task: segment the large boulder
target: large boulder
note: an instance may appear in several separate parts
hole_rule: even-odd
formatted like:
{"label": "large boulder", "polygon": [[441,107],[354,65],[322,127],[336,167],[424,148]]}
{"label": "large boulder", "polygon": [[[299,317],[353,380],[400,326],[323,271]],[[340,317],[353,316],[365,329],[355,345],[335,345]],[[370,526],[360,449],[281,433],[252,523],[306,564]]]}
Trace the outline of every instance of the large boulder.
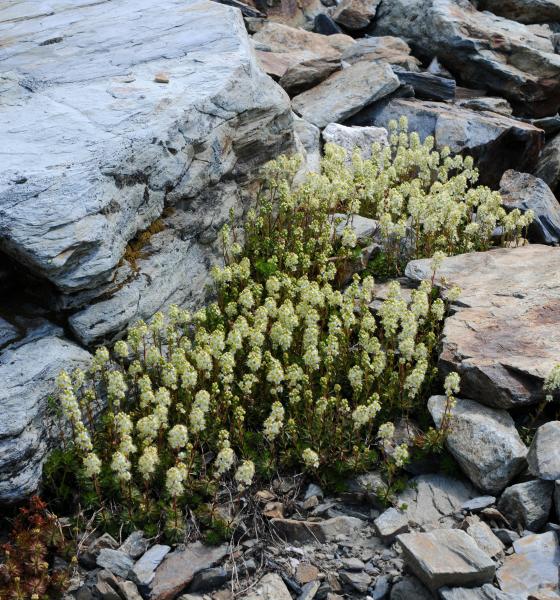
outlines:
{"label": "large boulder", "polygon": [[0,355],[0,409],[2,416],[0,420],[0,502],[14,502],[32,493],[37,489],[45,456],[60,431],[59,424],[51,422],[48,408],[48,400],[53,393],[56,376],[63,369],[69,372],[78,367],[83,369],[89,364],[90,354],[75,344],[61,337],[62,332],[57,328],[52,328],[45,336],[19,342]]}
{"label": "large boulder", "polygon": [[519,113],[537,116],[554,114],[560,106],[560,56],[554,53],[554,45],[550,34],[536,32],[524,25],[494,15],[488,12],[480,12],[467,0],[396,0],[389,2],[383,2],[378,9],[375,24],[375,35],[392,35],[403,38],[419,53],[427,58],[437,57],[463,80],[475,88],[488,90],[509,99]]}
{"label": "large boulder", "polygon": [[[485,492],[498,493],[525,467],[527,450],[518,433],[512,418],[506,411],[487,407],[471,400],[457,399],[450,412],[452,426],[446,437],[446,445],[465,473],[476,486]],[[432,396],[428,402],[428,408],[438,428],[442,427],[442,422],[446,412],[447,400],[445,396]]]}
{"label": "large boulder", "polygon": [[[471,253],[446,258],[436,274],[436,284],[441,285],[445,279],[444,294],[448,286],[458,285],[462,290],[453,312],[445,321],[439,365],[443,376],[453,370],[461,375],[461,395],[472,398],[485,405],[500,408],[509,408],[531,404],[544,398],[543,386],[544,380],[558,361],[560,354],[560,271],[558,267],[560,248],[537,245],[515,248],[502,248],[480,253]],[[414,281],[432,278],[431,259],[422,259],[409,262],[406,269],[407,276]]]}
{"label": "large boulder", "polygon": [[540,426],[536,432],[530,447],[527,459],[530,472],[541,479],[548,480],[560,480],[560,421],[551,421]]}
{"label": "large boulder", "polygon": [[560,240],[560,204],[546,183],[542,180],[527,173],[523,173],[510,169],[504,173],[500,182],[500,191],[502,195],[504,207],[509,210],[518,209],[524,213],[531,209],[534,214],[534,219],[528,230],[528,237],[531,242],[553,244],[558,244]]}
{"label": "large boulder", "polygon": [[[221,203],[234,192],[233,208],[242,209],[238,186],[231,190],[231,180],[249,183],[251,173],[266,160],[293,147],[293,127],[288,97],[258,66],[239,10],[204,0],[132,0],[78,3],[63,0],[51,6],[40,19],[34,18],[36,2],[20,2],[15,19],[0,19],[0,35],[11,40],[0,48],[3,74],[0,84],[5,101],[0,117],[4,146],[10,149],[0,165],[0,250],[53,286],[59,307],[73,312],[102,298],[122,297],[101,316],[74,317],[73,329],[83,342],[106,338],[139,316],[151,314],[172,298],[176,303],[197,303],[203,299],[208,265],[215,257],[217,232],[228,215]],[[167,263],[170,253],[182,276],[170,282],[166,268],[160,273],[157,263]],[[146,294],[150,306],[140,307]]]}
{"label": "large boulder", "polygon": [[531,171],[536,164],[544,143],[544,133],[533,125],[516,120],[504,115],[488,112],[476,112],[450,104],[409,99],[393,99],[388,102],[379,104],[373,107],[363,116],[372,124],[386,128],[391,120],[397,120],[402,116],[406,116],[409,124],[409,130],[418,132],[422,140],[429,136],[434,136],[436,147],[441,148],[447,146],[455,153],[465,153],[474,157],[480,170],[481,182],[488,184],[497,184],[506,169],[515,169],[521,171]]}
{"label": "large boulder", "polygon": [[478,8],[481,10],[486,10],[500,16],[526,24],[556,22],[560,21],[560,0],[478,0]]}
{"label": "large boulder", "polygon": [[512,524],[522,529],[538,532],[546,523],[552,507],[554,485],[553,481],[534,480],[516,484],[509,487],[504,491],[498,503],[498,508],[502,514],[506,516]]}

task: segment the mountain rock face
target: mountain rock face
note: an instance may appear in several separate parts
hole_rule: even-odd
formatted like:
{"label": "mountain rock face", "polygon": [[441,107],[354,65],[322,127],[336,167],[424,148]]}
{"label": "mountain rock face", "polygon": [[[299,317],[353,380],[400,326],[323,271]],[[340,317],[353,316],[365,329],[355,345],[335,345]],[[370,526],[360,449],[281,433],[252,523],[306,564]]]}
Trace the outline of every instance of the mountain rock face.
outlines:
{"label": "mountain rock face", "polygon": [[437,56],[444,64],[472,87],[488,90],[508,99],[519,113],[531,116],[540,116],[554,114],[560,106],[560,56],[554,53],[555,45],[552,34],[534,30],[522,24],[485,12],[480,12],[467,0],[396,0],[389,2],[383,2],[377,10],[375,25],[375,34],[401,37],[410,44],[413,49],[427,57]]}
{"label": "mountain rock face", "polygon": [[[86,346],[113,338],[135,319],[148,318],[171,303],[194,306],[204,301],[209,267],[216,257],[218,231],[232,211],[239,216],[258,167],[280,153],[295,151],[293,119],[288,96],[259,68],[239,10],[204,0],[128,0],[103,2],[62,0],[55,3],[18,2],[0,8],[1,111],[2,155],[0,166],[0,277],[4,290],[27,291],[34,302],[49,310],[49,318],[69,324],[66,332]],[[5,294],[0,297],[1,335],[0,371],[11,386],[0,393],[0,411],[17,409],[0,431],[0,472],[16,479],[1,479],[0,499],[15,499],[34,490],[49,435],[40,428],[55,372],[70,364],[87,362],[88,352],[58,334],[15,348],[12,343],[26,339],[27,332],[20,328],[20,306]]]}

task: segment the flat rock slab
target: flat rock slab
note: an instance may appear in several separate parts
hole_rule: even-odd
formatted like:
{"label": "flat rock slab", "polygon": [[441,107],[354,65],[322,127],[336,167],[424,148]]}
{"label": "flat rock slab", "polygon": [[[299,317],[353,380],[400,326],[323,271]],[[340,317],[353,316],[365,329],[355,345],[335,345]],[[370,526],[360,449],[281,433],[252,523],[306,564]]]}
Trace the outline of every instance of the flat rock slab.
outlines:
{"label": "flat rock slab", "polygon": [[[443,335],[443,346],[439,361],[443,376],[452,370],[461,374],[461,394],[491,407],[509,408],[531,404],[544,398],[542,387],[546,377],[559,360],[560,348],[560,249],[539,245],[467,254],[446,258],[435,276],[438,286],[444,277],[447,286],[458,285],[462,291],[453,314],[446,319]],[[415,281],[432,277],[431,259],[411,261],[406,268],[406,276]]]}
{"label": "flat rock slab", "polygon": [[[550,34],[543,34],[516,22],[496,16],[488,12],[480,12],[467,0],[394,0],[390,2],[383,2],[378,9],[375,24],[375,35],[394,35],[403,38],[413,46],[419,54],[430,58],[436,56],[449,68],[473,88],[489,90],[510,100],[517,110],[528,115],[541,116],[555,114],[560,106],[560,56],[554,54],[554,47]],[[497,5],[502,0],[494,0]]]}
{"label": "flat rock slab", "polygon": [[[41,277],[48,279],[64,297],[71,295],[73,306],[91,303],[96,295],[108,296],[144,276],[130,267],[123,279],[119,274],[128,242],[158,219],[167,205],[186,215],[180,228],[169,226],[178,243],[175,250],[194,272],[206,266],[221,222],[211,217],[217,207],[210,196],[197,214],[195,201],[203,190],[235,176],[237,180],[269,158],[292,148],[292,121],[288,97],[259,68],[239,10],[204,0],[111,0],[103,2],[62,0],[47,6],[39,19],[36,1],[18,2],[16,19],[13,6],[0,11],[0,37],[6,40],[0,49],[2,72],[0,87],[4,101],[0,121],[3,138],[0,172],[0,249]],[[176,285],[159,298],[160,308],[171,291],[182,302],[201,285],[197,282]],[[127,298],[126,310],[118,311],[120,329],[133,311],[133,299]],[[102,337],[102,331],[87,335],[80,339],[89,343]],[[160,279],[145,276],[156,289]],[[75,327],[79,336],[86,328]],[[141,254],[157,251],[151,247]]]}
{"label": "flat rock slab", "polygon": [[513,542],[515,553],[506,557],[503,566],[499,568],[496,574],[498,583],[503,591],[523,597],[540,589],[547,589],[556,590],[559,583],[560,545],[556,532],[547,532],[542,534],[530,535]]}
{"label": "flat rock slab", "polygon": [[[465,473],[476,486],[485,492],[498,493],[525,467],[527,450],[518,433],[513,420],[507,411],[487,407],[471,400],[458,399],[451,410],[452,428],[446,436],[446,445]],[[428,408],[437,427],[440,428],[446,411],[447,400],[445,396],[432,396],[428,402]]]}
{"label": "flat rock slab", "polygon": [[553,192],[557,192],[560,188],[560,134],[555,134],[557,135],[547,142],[539,159],[534,172],[535,175],[547,183]]}
{"label": "flat rock slab", "polygon": [[465,588],[461,587],[453,588],[442,588],[439,593],[441,600],[519,600],[489,584],[485,584],[484,586],[477,588]]}
{"label": "flat rock slab", "polygon": [[292,105],[294,111],[308,121],[320,128],[326,127],[330,122],[342,122],[357,113],[366,106],[390,94],[400,86],[399,81],[388,64],[382,63],[359,62],[333,74],[319,85],[293,98]]}
{"label": "flat rock slab", "polygon": [[47,417],[48,398],[53,392],[57,375],[63,369],[69,372],[76,368],[87,368],[92,356],[76,344],[54,334],[8,349],[0,357],[0,434],[0,502],[14,502],[27,496],[37,489],[45,456],[59,430]]}
{"label": "flat rock slab", "polygon": [[478,4],[479,10],[487,10],[497,15],[523,23],[531,24],[538,23],[548,23],[556,21],[560,21],[560,0],[479,0]]}
{"label": "flat rock slab", "polygon": [[292,600],[292,597],[279,574],[273,573],[268,573],[262,577],[254,588],[242,597],[243,600]]}
{"label": "flat rock slab", "polygon": [[319,522],[311,521],[303,521],[292,519],[282,519],[278,518],[270,520],[272,525],[280,536],[288,542],[313,543],[323,543],[334,540],[338,536],[351,536],[356,534],[360,529],[364,527],[364,521],[355,517],[343,516],[339,516]]}
{"label": "flat rock slab", "polygon": [[394,99],[387,103],[381,103],[370,111],[364,111],[364,121],[385,128],[391,120],[398,120],[402,115],[407,117],[410,131],[418,132],[422,140],[433,135],[437,148],[448,146],[454,153],[466,153],[474,157],[480,170],[481,182],[488,184],[497,184],[506,169],[516,169],[520,171],[531,171],[534,167],[544,144],[544,132],[533,125],[519,121],[507,116],[485,111],[475,112],[459,106],[450,104],[412,99]]}
{"label": "flat rock slab", "polygon": [[198,572],[213,566],[224,558],[229,550],[226,544],[216,547],[206,546],[199,542],[188,545],[184,550],[177,550],[167,555],[156,571],[155,576],[150,585],[150,600],[171,600],[184,590]]}
{"label": "flat rock slab", "polygon": [[447,530],[441,529],[428,533],[415,533],[403,534],[397,537],[397,541],[402,546],[405,563],[420,580],[429,588],[434,591],[446,585],[453,586],[472,586],[481,585],[492,581],[495,573],[495,564],[488,555],[481,550],[470,536],[463,531],[454,529]]}
{"label": "flat rock slab", "polygon": [[412,479],[407,489],[398,496],[398,505],[406,505],[404,511],[409,523],[422,526],[436,523],[460,511],[464,503],[478,495],[474,487],[466,481],[462,481],[445,475],[429,474],[419,476]]}

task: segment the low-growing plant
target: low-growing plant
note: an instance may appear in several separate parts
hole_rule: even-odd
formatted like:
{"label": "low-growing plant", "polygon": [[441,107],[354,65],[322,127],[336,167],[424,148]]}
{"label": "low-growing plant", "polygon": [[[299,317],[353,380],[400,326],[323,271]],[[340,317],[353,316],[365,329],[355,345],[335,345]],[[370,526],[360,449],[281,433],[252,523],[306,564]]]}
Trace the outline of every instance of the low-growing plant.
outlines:
{"label": "low-growing plant", "polygon": [[[430,281],[422,282],[406,301],[397,282],[389,283],[385,300],[371,307],[376,285],[368,272],[348,278],[363,250],[352,227],[352,215],[365,212],[380,219],[385,263],[396,272],[406,257],[432,256],[434,273],[446,253],[486,248],[497,224],[516,237],[524,216],[507,217],[491,190],[470,187],[477,179],[470,160],[433,152],[430,139],[423,144],[400,129],[388,150],[374,148],[374,157],[367,162],[355,153],[350,167],[342,150],[328,146],[321,174],[312,174],[300,185],[292,183],[301,161],[283,156],[267,165],[262,189],[241,230],[227,227],[223,230],[224,266],[213,270],[215,302],[194,314],[173,305],[167,316],[158,312],[148,325],[140,320],[112,350],[98,348],[90,370],[59,374],[60,404],[72,431],[64,452],[81,463],[78,476],[86,504],[105,506],[121,522],[153,528],[160,522],[171,539],[185,536],[186,516],[201,508],[205,516],[211,515],[218,486],[224,481],[242,492],[257,476],[270,477],[276,470],[305,469],[324,481],[382,464],[387,476],[386,499],[399,485],[398,472],[408,459],[409,446],[395,441],[393,421],[425,413],[425,401],[433,386],[439,333],[447,308]],[[442,432],[429,431],[417,443],[439,449],[449,425],[447,417]],[[450,409],[459,379],[454,373],[446,382]],[[211,532],[221,530],[220,521],[208,521]],[[514,228],[507,226],[508,218],[516,219]],[[100,420],[93,418],[107,404]],[[451,302],[458,291],[448,293]]]}
{"label": "low-growing plant", "polygon": [[[70,557],[70,545],[65,538],[62,528],[56,517],[48,511],[45,503],[39,497],[34,497],[29,501],[29,506],[21,509],[13,524],[9,542],[0,547],[0,600],[53,600],[60,597],[67,588],[75,559]],[[55,566],[54,561],[55,556],[69,558],[67,566]]]}

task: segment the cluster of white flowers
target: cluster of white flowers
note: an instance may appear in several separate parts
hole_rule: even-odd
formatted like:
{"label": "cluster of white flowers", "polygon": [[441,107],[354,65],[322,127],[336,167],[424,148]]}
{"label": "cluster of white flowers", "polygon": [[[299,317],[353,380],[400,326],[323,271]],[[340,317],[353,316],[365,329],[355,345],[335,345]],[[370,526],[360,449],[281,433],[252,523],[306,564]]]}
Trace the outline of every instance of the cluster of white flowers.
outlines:
{"label": "cluster of white flowers", "polygon": [[255,474],[255,466],[253,462],[249,460],[244,460],[238,468],[234,476],[235,480],[238,484],[238,489],[241,491],[251,485]]}
{"label": "cluster of white flowers", "polygon": [[546,393],[546,400],[550,403],[553,399],[553,393],[558,393],[560,390],[560,364],[557,364],[550,372],[546,378],[544,384],[543,388]]}
{"label": "cluster of white flowers", "polygon": [[302,459],[305,466],[309,469],[318,469],[320,464],[320,459],[318,454],[310,448],[305,448],[302,454]]}
{"label": "cluster of white flowers", "polygon": [[283,427],[285,411],[283,405],[278,401],[273,403],[270,415],[264,422],[264,436],[269,441],[273,441],[278,435]]}

